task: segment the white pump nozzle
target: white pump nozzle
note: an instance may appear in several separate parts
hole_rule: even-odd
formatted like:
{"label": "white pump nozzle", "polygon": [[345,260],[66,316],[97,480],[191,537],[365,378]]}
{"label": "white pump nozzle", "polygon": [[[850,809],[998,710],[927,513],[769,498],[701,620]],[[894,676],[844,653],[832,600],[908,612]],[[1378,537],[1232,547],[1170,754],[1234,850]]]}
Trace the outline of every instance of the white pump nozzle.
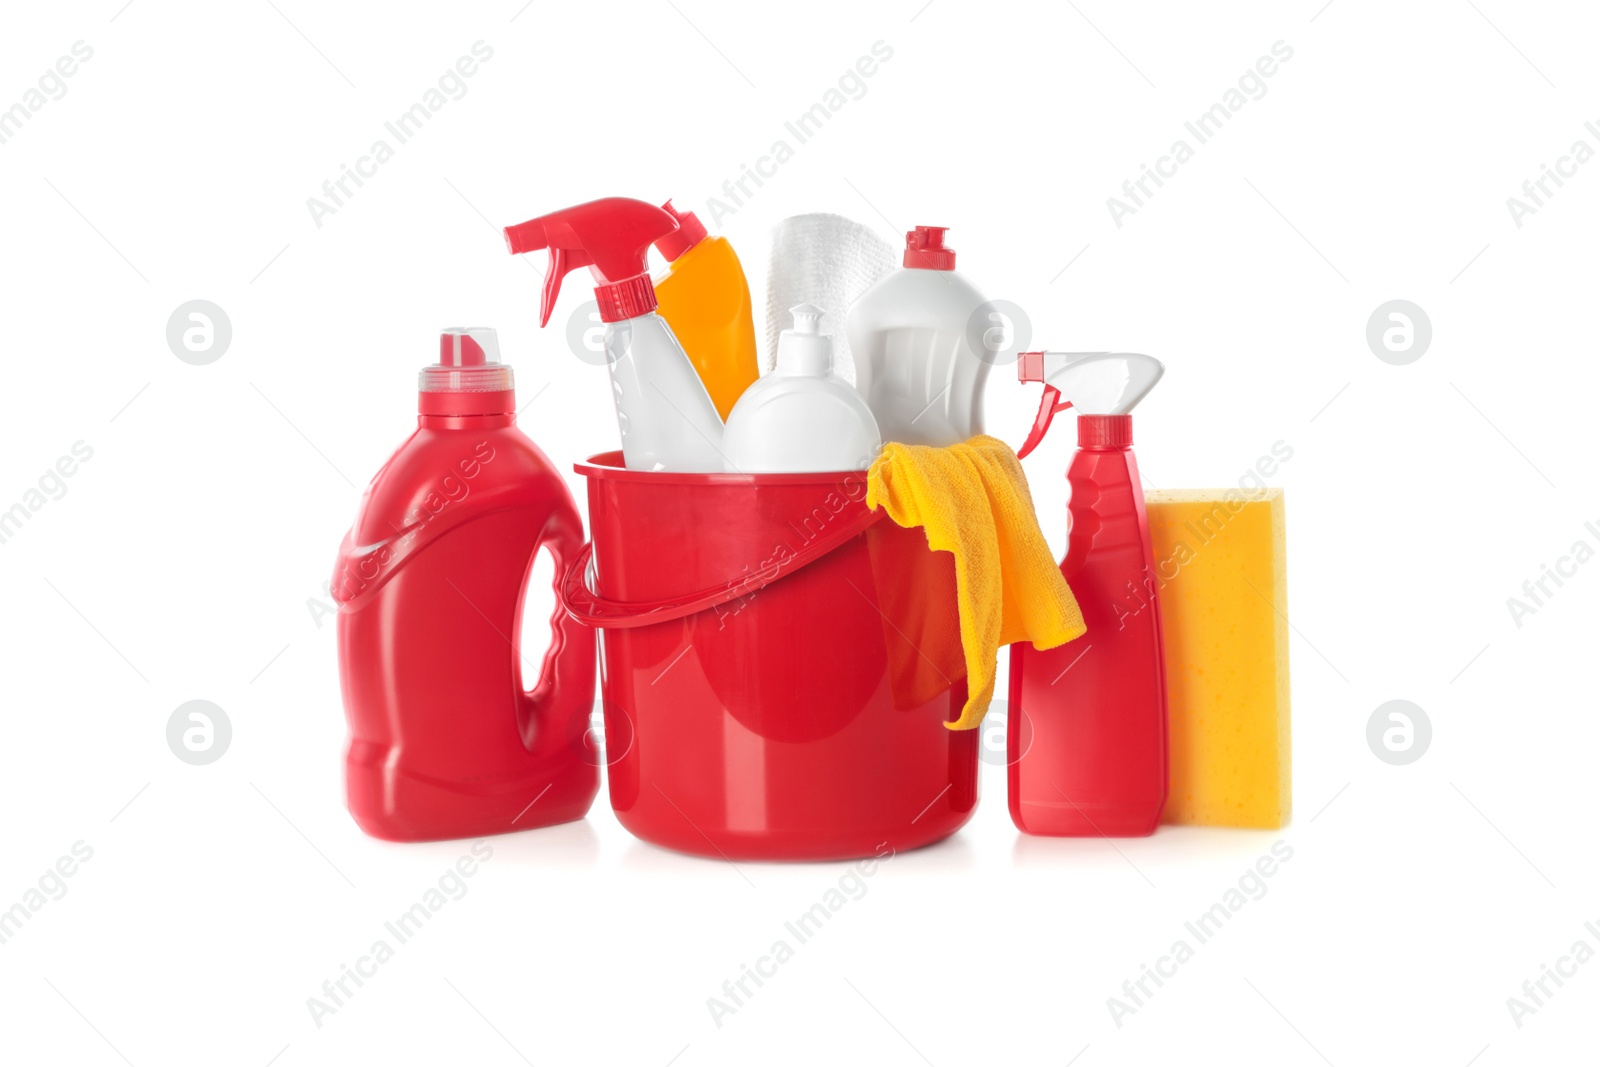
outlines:
{"label": "white pump nozzle", "polygon": [[780,336],[775,369],[778,374],[826,377],[832,372],[832,335],[821,333],[821,321],[825,313],[823,309],[807,302],[790,309],[793,320],[793,327],[783,331]]}

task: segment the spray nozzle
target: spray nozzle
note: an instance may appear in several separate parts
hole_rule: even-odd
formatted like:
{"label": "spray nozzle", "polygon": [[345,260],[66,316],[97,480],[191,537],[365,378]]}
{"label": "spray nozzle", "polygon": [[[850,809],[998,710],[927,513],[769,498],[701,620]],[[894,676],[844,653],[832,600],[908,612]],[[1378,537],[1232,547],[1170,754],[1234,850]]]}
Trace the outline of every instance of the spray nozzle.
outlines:
{"label": "spray nozzle", "polygon": [[1018,354],[1018,380],[1024,382],[1044,382],[1045,388],[1034,423],[1024,444],[1017,454],[1019,459],[1027,456],[1042,440],[1056,414],[1073,406],[1083,415],[1127,415],[1153,388],[1164,374],[1164,366],[1154,357],[1142,354],[1106,352],[1084,353],[1034,351]]}
{"label": "spray nozzle", "polygon": [[655,294],[648,275],[648,250],[650,245],[676,231],[679,223],[665,210],[639,200],[612,196],[557,211],[504,229],[508,247],[513,254],[549,249],[550,258],[541,301],[540,326],[547,324],[565,274],[581,266],[589,266],[597,284],[595,291],[602,321],[613,322],[643,314],[656,308]]}

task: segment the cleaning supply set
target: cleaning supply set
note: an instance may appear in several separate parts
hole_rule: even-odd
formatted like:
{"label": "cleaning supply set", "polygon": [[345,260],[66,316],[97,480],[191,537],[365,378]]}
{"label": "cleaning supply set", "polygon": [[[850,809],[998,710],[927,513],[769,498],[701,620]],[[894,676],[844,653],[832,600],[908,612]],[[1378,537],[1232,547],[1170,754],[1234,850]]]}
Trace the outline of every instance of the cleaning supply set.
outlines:
{"label": "cleaning supply set", "polygon": [[[993,697],[999,647],[1011,644],[1008,783],[1013,821],[1027,834],[1116,836],[1152,833],[1168,797],[1169,763],[1185,768],[1185,821],[1225,822],[1240,791],[1280,790],[1251,809],[1258,820],[1287,812],[1287,664],[1253,691],[1241,728],[1273,736],[1253,745],[1249,768],[1224,767],[1211,717],[1228,697],[1205,667],[1236,652],[1180,597],[1182,648],[1163,647],[1163,589],[1134,457],[1129,413],[1163,374],[1157,360],[1123,353],[1022,353],[1018,379],[1045,383],[1040,413],[1020,454],[983,432],[982,403],[990,359],[969,344],[967,325],[985,298],[957,272],[941,226],[910,230],[896,270],[876,233],[833,215],[796,216],[776,228],[768,280],[768,360],[758,358],[748,285],[732,245],[674,206],[614,196],[559,210],[505,229],[511,253],[549,250],[539,324],[546,325],[567,272],[591,268],[622,447],[573,466],[586,482],[589,541],[560,475],[516,427],[510,369],[500,365],[492,331],[447,331],[438,364],[423,370],[418,431],[372,481],[336,566],[341,671],[350,736],[346,775],[350,812],[374,837],[419,840],[515,830],[583,817],[599,787],[587,716],[595,695],[597,630],[609,802],[634,835],[672,849],[727,859],[831,860],[913,848],[955,833],[977,807],[979,724]],[[1020,464],[1066,407],[1079,412],[1066,559],[1052,559]],[[522,607],[534,555],[544,547],[555,565],[558,608],[538,676],[520,661]],[[1228,529],[1237,565],[1274,535],[1279,554],[1261,571],[1282,606],[1282,500]],[[1216,565],[1181,587],[1199,598],[1225,596],[1228,566]],[[1169,707],[1174,738],[1211,758],[1169,758]],[[1229,602],[1254,635],[1269,633],[1244,604]],[[669,265],[651,280],[652,245]]]}

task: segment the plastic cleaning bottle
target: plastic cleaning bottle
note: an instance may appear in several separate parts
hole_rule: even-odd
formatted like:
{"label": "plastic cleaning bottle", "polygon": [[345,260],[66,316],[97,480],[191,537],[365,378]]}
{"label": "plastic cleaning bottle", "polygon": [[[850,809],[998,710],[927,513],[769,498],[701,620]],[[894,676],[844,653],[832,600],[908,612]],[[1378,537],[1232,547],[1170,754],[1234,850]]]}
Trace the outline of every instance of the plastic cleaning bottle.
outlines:
{"label": "plastic cleaning bottle", "polygon": [[1078,447],[1067,473],[1070,486],[1068,548],[1060,568],[1078,602],[1088,629],[1082,638],[1045,652],[1021,642],[1012,646],[1007,737],[1010,811],[1015,825],[1025,833],[1058,836],[1145,836],[1155,831],[1165,803],[1168,783],[1167,715],[1161,623],[1143,493],[1133,451],[1130,411],[1160,379],[1163,365],[1151,357],[1137,354],[1029,352],[1019,356],[1019,380],[1047,383],[1039,414],[1019,457],[1027,455],[1042,439],[1054,415],[1070,406],[1078,409]]}
{"label": "plastic cleaning bottle", "polygon": [[667,323],[656,312],[657,300],[648,271],[647,253],[650,245],[677,230],[677,223],[666,211],[642,201],[611,197],[593,201],[505,228],[509,249],[514,254],[549,248],[550,255],[541,304],[540,326],[547,324],[565,274],[581,266],[589,266],[597,284],[594,292],[601,318],[625,464],[628,469],[697,472],[723,471],[721,444],[723,423],[701,379]]}
{"label": "plastic cleaning bottle", "polygon": [[704,384],[720,417],[725,420],[740,396],[760,376],[749,286],[739,260],[725,236],[711,237],[694,212],[678,212],[668,200],[661,208],[676,220],[679,228],[654,243],[670,265],[654,282],[660,316],[666,320]]}
{"label": "plastic cleaning bottle", "polygon": [[968,336],[968,319],[986,300],[977,288],[955,271],[955,251],[944,246],[945,227],[919,226],[907,233],[901,268],[879,281],[850,306],[845,329],[855,366],[855,386],[871,408],[885,441],[940,446],[963,442],[983,431],[982,402],[990,363],[974,350]]}
{"label": "plastic cleaning bottle", "polygon": [[500,363],[492,329],[452,329],[441,337],[440,360],[420,373],[418,427],[373,479],[340,549],[330,589],[338,607],[338,656],[349,735],[346,763],[347,803],[354,820],[371,836],[402,842],[508,832],[583,818],[598,790],[598,765],[585,749],[595,685],[594,633],[557,610],[536,684],[524,688],[531,664],[519,666],[522,610],[531,564],[540,547],[550,552],[558,579],[583,545],[582,524],[564,480],[540,449],[516,427],[512,369]]}
{"label": "plastic cleaning bottle", "polygon": [[745,391],[729,416],[723,441],[727,471],[741,473],[850,471],[867,469],[882,445],[874,415],[852,386],[833,373],[832,336],[821,333],[822,309],[807,303],[792,308],[793,326],[780,334],[775,368]]}

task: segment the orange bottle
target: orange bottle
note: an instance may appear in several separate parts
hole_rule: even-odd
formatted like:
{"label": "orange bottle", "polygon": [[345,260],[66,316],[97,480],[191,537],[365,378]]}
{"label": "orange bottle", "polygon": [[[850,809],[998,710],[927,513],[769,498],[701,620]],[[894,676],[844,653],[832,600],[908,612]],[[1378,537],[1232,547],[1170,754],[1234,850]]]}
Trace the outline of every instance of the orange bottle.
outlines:
{"label": "orange bottle", "polygon": [[659,315],[665,319],[699,375],[717,411],[724,420],[746,388],[759,377],[751,299],[742,266],[726,237],[709,237],[704,226],[692,212],[677,212],[669,201],[661,207],[678,221],[678,230],[656,242],[656,247],[670,263],[665,273],[654,281]]}

